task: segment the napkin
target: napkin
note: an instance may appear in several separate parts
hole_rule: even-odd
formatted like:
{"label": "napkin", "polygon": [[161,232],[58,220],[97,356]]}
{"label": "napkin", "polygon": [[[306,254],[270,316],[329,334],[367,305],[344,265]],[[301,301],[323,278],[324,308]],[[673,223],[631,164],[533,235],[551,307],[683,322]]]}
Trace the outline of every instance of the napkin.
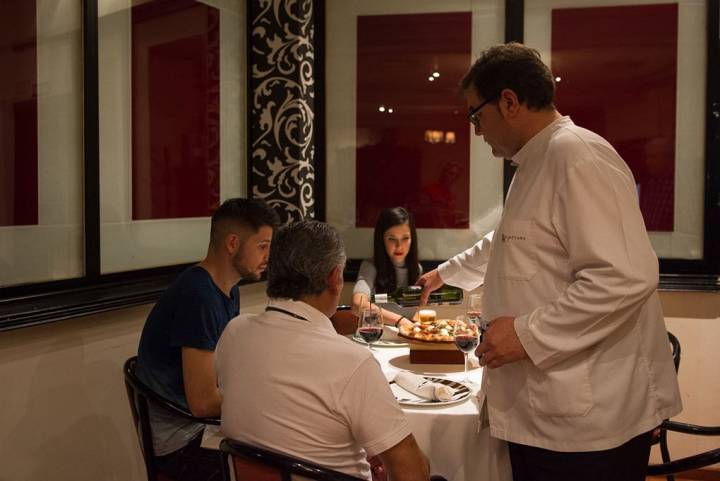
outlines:
{"label": "napkin", "polygon": [[405,371],[399,371],[393,380],[402,388],[420,397],[431,400],[438,401],[450,401],[455,393],[454,389],[440,383],[432,382],[421,376]]}

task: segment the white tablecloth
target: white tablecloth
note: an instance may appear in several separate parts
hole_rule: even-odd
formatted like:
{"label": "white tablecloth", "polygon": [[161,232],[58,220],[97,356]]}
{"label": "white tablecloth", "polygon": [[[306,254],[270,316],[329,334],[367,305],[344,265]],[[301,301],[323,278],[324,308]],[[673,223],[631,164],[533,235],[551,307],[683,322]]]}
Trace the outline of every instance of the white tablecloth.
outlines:
{"label": "white tablecloth", "polygon": [[[481,428],[479,411],[482,395],[479,391],[483,368],[474,368],[469,373],[473,395],[465,402],[435,407],[401,406],[411,424],[413,433],[421,449],[430,459],[432,473],[444,476],[449,481],[512,481],[506,443],[490,437],[488,427]],[[388,379],[392,379],[399,370],[408,370],[422,375],[447,378],[456,381],[463,382],[463,365],[409,364],[409,349],[405,347],[374,347],[374,353]]]}

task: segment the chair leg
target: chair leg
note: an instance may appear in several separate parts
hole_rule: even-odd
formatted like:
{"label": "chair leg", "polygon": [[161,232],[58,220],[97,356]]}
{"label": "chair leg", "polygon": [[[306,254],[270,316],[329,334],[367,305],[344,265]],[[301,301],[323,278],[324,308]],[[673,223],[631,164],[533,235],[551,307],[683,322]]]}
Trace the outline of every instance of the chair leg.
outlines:
{"label": "chair leg", "polygon": [[228,453],[222,452],[222,469],[223,481],[234,481],[234,476],[233,469],[229,464],[233,462],[231,457]]}
{"label": "chair leg", "polygon": [[[668,445],[667,440],[667,431],[664,429],[660,429],[660,437],[659,442],[662,459],[664,463],[670,462],[670,457]],[[667,481],[675,481],[675,478],[673,474],[666,475]]]}

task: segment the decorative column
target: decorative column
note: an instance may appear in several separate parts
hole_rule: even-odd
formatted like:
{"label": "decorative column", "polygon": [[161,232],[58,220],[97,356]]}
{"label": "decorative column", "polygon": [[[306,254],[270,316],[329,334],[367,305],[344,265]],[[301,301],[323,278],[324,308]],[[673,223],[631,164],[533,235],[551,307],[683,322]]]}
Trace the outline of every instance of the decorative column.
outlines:
{"label": "decorative column", "polygon": [[316,47],[315,43],[318,18],[314,11],[315,0],[249,0],[248,5],[248,76],[250,84],[248,104],[249,128],[249,179],[252,197],[263,199],[275,208],[284,223],[316,217],[316,191],[324,187],[316,184],[315,168],[317,152],[316,110],[319,104],[315,94]]}

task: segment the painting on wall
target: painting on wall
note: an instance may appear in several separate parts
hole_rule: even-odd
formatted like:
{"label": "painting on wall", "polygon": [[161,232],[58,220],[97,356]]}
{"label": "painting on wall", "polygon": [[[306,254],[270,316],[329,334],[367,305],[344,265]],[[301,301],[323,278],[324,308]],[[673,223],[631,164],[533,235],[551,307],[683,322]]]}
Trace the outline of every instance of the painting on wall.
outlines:
{"label": "painting on wall", "polygon": [[570,115],[574,122],[599,134],[609,140],[633,171],[641,208],[648,231],[674,231],[676,120],[678,37],[678,4],[651,4],[611,7],[561,8],[552,10],[552,68],[557,84],[557,107],[563,114]]}
{"label": "painting on wall", "polygon": [[210,216],[219,204],[220,192],[220,132],[219,13],[217,9],[199,2],[184,0],[159,0],[132,7],[132,216],[133,220],[180,218]]}
{"label": "painting on wall", "polygon": [[469,12],[375,15],[359,15],[357,21],[356,175],[356,227],[373,227],[378,213],[383,207],[404,206],[413,212],[418,228],[465,229],[469,225],[470,153],[470,134],[464,102],[457,83],[467,70],[471,57],[471,26],[472,16]]}
{"label": "painting on wall", "polygon": [[38,225],[38,130],[36,1],[9,0],[3,3],[3,14],[0,20],[0,64],[3,74],[0,78],[0,226]]}

